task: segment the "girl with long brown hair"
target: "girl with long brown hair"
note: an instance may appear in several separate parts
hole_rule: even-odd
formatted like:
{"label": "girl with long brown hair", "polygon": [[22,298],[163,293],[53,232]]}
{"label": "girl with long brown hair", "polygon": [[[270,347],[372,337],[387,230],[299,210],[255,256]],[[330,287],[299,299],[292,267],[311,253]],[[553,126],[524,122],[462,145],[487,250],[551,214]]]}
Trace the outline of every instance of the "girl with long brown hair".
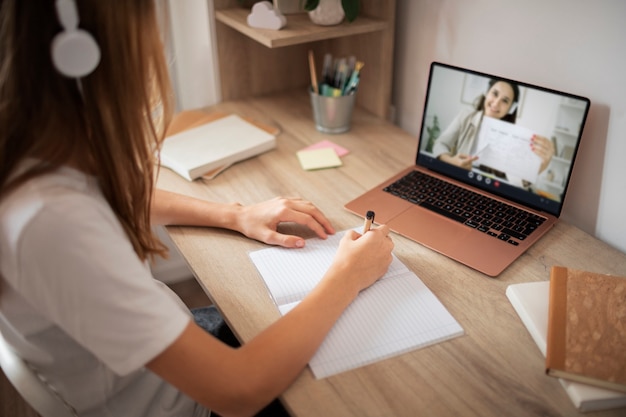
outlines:
{"label": "girl with long brown hair", "polygon": [[335,260],[316,289],[300,305],[242,347],[231,347],[212,335],[217,329],[205,323],[221,319],[215,310],[207,321],[196,318],[168,288],[151,277],[148,261],[153,257],[165,254],[166,248],[151,232],[156,223],[228,228],[265,243],[296,248],[305,245],[302,237],[278,233],[278,223],[295,222],[309,227],[322,238],[335,231],[328,220],[310,201],[281,197],[249,206],[213,203],[155,189],[158,151],[172,111],[172,97],[155,12],[154,0],[103,1],[99,0],[0,0],[0,316],[3,335],[78,416],[201,416],[213,409],[222,415],[252,415],[285,390],[306,365],[338,317],[360,291],[382,277],[391,261],[392,243],[385,225],[364,234],[349,231],[341,242]]}

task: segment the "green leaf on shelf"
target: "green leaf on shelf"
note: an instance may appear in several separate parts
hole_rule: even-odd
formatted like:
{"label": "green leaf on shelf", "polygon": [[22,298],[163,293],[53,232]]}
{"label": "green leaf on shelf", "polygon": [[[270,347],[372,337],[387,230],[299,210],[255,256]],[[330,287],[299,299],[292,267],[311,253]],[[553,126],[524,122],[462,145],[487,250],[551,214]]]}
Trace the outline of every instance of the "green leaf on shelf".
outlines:
{"label": "green leaf on shelf", "polygon": [[355,20],[358,15],[359,11],[359,1],[357,0],[341,0],[342,2],[342,6],[344,10],[346,18],[349,22],[351,22]]}

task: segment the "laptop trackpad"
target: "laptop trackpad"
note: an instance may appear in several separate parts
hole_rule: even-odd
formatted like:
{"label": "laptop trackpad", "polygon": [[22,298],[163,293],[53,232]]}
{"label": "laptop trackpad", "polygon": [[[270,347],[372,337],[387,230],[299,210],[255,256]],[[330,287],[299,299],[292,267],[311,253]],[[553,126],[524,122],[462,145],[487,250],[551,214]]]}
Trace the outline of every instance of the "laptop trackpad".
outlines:
{"label": "laptop trackpad", "polygon": [[396,217],[387,223],[393,231],[418,242],[436,251],[446,254],[451,252],[455,252],[457,247],[467,245],[467,239],[472,232],[472,229],[459,223],[417,206],[413,206]]}

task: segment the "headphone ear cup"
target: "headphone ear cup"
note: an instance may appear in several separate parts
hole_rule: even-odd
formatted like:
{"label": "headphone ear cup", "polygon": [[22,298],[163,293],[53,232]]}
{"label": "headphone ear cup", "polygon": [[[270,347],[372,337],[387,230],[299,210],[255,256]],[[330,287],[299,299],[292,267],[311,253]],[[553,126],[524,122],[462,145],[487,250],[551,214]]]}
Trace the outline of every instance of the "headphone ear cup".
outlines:
{"label": "headphone ear cup", "polygon": [[83,77],[89,74],[96,68],[100,61],[101,52],[98,45],[90,33],[81,29],[75,29],[73,30],[66,30],[56,35],[52,42],[51,49],[52,60],[55,67],[61,74],[70,77],[78,78]]}

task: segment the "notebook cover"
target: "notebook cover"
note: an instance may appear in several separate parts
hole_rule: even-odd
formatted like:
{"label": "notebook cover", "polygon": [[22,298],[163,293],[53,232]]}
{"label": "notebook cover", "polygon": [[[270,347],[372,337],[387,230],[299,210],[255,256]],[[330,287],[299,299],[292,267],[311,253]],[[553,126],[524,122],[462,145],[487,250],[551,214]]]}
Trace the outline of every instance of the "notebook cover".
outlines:
{"label": "notebook cover", "polygon": [[586,383],[626,393],[626,278],[556,266],[551,269],[546,362],[546,371],[549,375]]}

